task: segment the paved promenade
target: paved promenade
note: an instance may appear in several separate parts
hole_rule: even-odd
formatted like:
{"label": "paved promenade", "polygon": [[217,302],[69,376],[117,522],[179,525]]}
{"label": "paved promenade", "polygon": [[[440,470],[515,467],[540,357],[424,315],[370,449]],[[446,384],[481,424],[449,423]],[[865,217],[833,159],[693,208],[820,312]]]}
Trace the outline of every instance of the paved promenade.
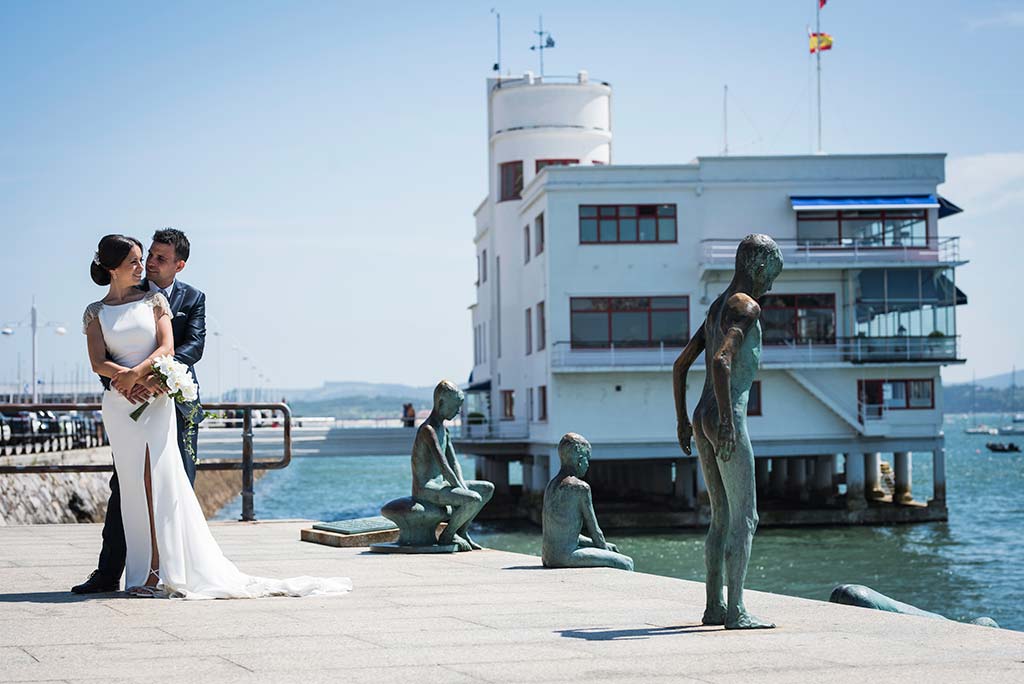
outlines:
{"label": "paved promenade", "polygon": [[336,549],[297,541],[303,522],[215,523],[212,529],[228,555],[249,573],[276,576],[306,574],[351,576],[356,590],[345,597],[192,602],[127,598],[121,594],[79,598],[66,590],[92,570],[100,543],[99,525],[50,525],[0,528],[0,682],[256,682],[310,684],[314,682],[400,682],[411,684],[478,682],[829,682],[1024,682],[1024,633],[898,615],[756,592],[748,594],[751,611],[775,620],[781,628],[768,632],[732,632],[700,626],[704,587],[697,583],[613,570],[544,570],[535,557],[492,551],[442,556],[371,555],[358,549]]}

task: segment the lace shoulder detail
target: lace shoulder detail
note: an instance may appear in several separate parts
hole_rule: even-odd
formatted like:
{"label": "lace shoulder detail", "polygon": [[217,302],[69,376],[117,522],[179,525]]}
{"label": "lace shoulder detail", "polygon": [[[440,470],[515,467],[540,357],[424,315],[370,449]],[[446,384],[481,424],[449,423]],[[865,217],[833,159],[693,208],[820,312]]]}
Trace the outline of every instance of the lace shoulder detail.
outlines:
{"label": "lace shoulder detail", "polygon": [[161,313],[170,316],[172,315],[169,303],[165,296],[160,292],[151,292],[144,297],[145,302],[153,308],[155,312]]}
{"label": "lace shoulder detail", "polygon": [[98,318],[100,312],[103,306],[101,300],[88,305],[84,312],[82,322],[82,328],[83,334],[87,334],[88,328],[92,321]]}

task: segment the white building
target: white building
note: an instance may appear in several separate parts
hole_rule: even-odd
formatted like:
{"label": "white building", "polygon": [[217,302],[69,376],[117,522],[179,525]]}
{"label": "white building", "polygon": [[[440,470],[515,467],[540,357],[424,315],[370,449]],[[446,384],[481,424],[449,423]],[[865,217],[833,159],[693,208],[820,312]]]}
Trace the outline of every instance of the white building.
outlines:
{"label": "white building", "polygon": [[[477,302],[471,307],[475,354],[460,448],[479,457],[479,472],[507,491],[508,461],[524,461],[523,492],[539,491],[558,468],[557,442],[567,430],[582,433],[594,446],[591,480],[596,492],[627,491],[676,514],[673,523],[698,522],[703,484],[693,458],[686,458],[676,443],[671,367],[685,341],[702,324],[708,305],[730,281],[737,242],[752,231],[772,234],[784,252],[785,267],[772,292],[762,299],[763,353],[748,424],[756,456],[762,503],[788,509],[777,522],[790,521],[795,502],[804,501],[802,520],[814,522],[945,518],[940,366],[960,362],[955,307],[967,299],[955,286],[954,267],[961,265],[956,238],[939,236],[939,219],[960,210],[936,194],[944,178],[944,154],[701,157],[687,164],[618,166],[612,163],[611,88],[580,73],[576,81],[556,82],[532,77],[488,81],[489,193],[476,210]],[[933,457],[934,489],[929,507],[911,501],[911,452]],[[880,488],[881,454],[893,454],[896,507]],[[689,374],[688,400],[691,413],[704,383],[703,357]]]}

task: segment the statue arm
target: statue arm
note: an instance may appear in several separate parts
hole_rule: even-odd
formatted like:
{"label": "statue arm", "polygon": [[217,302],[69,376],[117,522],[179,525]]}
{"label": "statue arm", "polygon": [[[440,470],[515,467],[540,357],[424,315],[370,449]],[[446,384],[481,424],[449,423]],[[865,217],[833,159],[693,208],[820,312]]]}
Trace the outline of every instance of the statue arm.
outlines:
{"label": "statue arm", "polygon": [[463,486],[461,479],[457,477],[455,473],[449,464],[441,448],[435,431],[431,425],[425,425],[429,438],[428,447],[433,457],[438,464],[441,472],[445,480],[453,486],[459,487]]}
{"label": "statue arm", "polygon": [[465,482],[461,467],[457,458],[450,435],[446,435],[446,451],[447,461],[457,479],[453,484],[463,488],[468,489]]}
{"label": "statue arm", "polygon": [[[606,540],[598,524],[593,506],[591,491],[589,487],[585,487],[585,496],[580,497],[583,526],[584,530],[589,533],[590,546],[601,549],[607,548]],[[580,535],[581,540],[586,537]]]}
{"label": "statue arm", "polygon": [[691,366],[704,350],[706,345],[706,340],[703,323],[694,336],[689,341],[676,360],[673,366],[673,389],[677,418],[677,436],[682,450],[688,455],[692,453],[691,449],[692,427],[690,423],[686,401],[686,376]]}
{"label": "statue arm", "polygon": [[711,365],[712,382],[718,411],[718,433],[716,441],[716,454],[724,461],[729,460],[735,448],[736,439],[731,396],[731,370],[733,361],[748,331],[757,320],[760,314],[760,306],[747,295],[738,293],[729,298],[722,316],[725,332],[721,346],[715,351]]}

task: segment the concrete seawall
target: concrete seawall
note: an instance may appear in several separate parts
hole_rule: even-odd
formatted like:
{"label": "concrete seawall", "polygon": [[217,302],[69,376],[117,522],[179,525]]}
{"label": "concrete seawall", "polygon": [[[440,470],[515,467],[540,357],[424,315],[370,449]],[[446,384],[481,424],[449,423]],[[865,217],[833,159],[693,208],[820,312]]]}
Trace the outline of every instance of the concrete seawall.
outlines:
{"label": "concrete seawall", "polygon": [[[103,522],[109,495],[109,473],[44,473],[40,474],[0,474],[0,526],[51,523]],[[241,471],[202,471],[197,474],[196,492],[205,515],[210,517],[226,504],[238,496],[241,489]],[[5,457],[2,462],[6,465],[96,464],[109,464],[112,459],[109,446],[69,451],[46,452]],[[257,479],[267,471],[256,471],[255,475]]]}

